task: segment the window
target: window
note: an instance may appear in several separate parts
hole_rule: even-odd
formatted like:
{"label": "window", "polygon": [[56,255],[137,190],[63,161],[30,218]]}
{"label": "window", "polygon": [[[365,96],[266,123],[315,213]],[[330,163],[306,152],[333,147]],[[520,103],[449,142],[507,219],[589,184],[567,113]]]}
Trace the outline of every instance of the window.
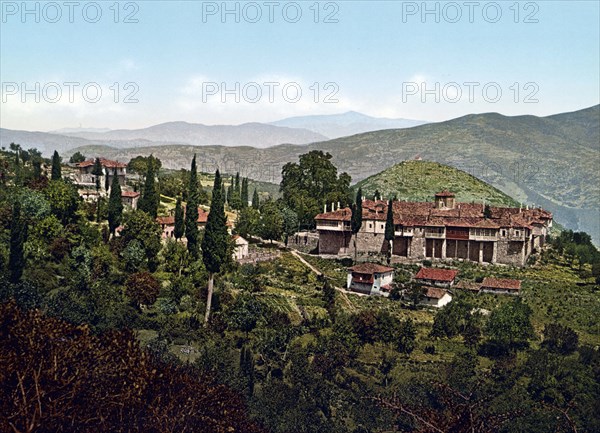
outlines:
{"label": "window", "polygon": [[506,235],[506,230],[502,230],[502,236],[505,237]]}
{"label": "window", "polygon": [[368,228],[371,229],[372,227],[372,223],[368,223]]}

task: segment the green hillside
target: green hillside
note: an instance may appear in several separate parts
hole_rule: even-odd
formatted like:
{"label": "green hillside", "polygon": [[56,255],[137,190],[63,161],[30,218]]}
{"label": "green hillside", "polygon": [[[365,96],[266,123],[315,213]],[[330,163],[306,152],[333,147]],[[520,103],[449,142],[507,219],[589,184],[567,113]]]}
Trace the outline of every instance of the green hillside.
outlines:
{"label": "green hillside", "polygon": [[394,196],[401,200],[414,201],[432,201],[435,193],[447,189],[455,193],[458,202],[480,202],[484,200],[488,203],[500,206],[518,206],[519,203],[501,191],[465,172],[442,164],[428,161],[405,161],[357,183],[353,189],[361,188],[365,196],[370,197],[378,190],[384,199]]}

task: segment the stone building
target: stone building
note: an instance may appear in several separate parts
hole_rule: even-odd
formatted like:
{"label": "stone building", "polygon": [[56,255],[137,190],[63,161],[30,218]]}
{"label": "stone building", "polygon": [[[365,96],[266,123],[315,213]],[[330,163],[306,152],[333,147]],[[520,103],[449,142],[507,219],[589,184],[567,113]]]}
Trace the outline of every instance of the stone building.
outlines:
{"label": "stone building", "polygon": [[[82,188],[95,189],[96,181],[96,177],[100,177],[100,186],[103,191],[106,184],[110,186],[112,182],[112,178],[115,171],[120,185],[124,188],[126,181],[126,170],[127,164],[102,158],[99,158],[102,169],[102,175],[97,176],[92,173],[94,169],[95,159],[88,160],[75,164],[77,170],[75,174],[75,181],[80,189]],[[105,182],[105,176],[108,176],[108,182]]]}
{"label": "stone building", "polygon": [[[481,263],[496,263],[523,266],[533,251],[542,246],[549,229],[552,225],[552,214],[540,208],[515,208],[486,206],[481,203],[466,203],[456,202],[454,193],[446,191],[436,194],[434,202],[415,202],[393,201],[394,229],[395,237],[392,243],[392,255],[399,261],[405,260],[411,262],[427,259],[442,261],[448,259],[468,260]],[[350,256],[354,255],[354,241],[351,229],[351,209],[339,208],[333,211],[322,213],[315,217],[319,240],[318,250],[320,255]],[[385,228],[388,202],[384,201],[363,200],[363,224],[356,236],[356,253],[360,256],[370,256],[388,253],[389,244],[385,239]]]}

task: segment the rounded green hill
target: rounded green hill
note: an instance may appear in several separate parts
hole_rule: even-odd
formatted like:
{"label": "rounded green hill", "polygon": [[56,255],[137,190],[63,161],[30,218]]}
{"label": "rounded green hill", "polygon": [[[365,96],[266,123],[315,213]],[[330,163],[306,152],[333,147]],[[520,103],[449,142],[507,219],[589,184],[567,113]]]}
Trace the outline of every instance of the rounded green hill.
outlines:
{"label": "rounded green hill", "polygon": [[375,175],[369,177],[357,183],[354,187],[355,192],[361,186],[364,195],[369,198],[373,196],[377,189],[380,193],[383,200],[395,196],[398,200],[415,201],[433,201],[435,193],[446,189],[455,193],[457,202],[484,202],[493,205],[511,207],[519,206],[519,203],[501,191],[477,178],[461,170],[435,162],[414,160],[401,162]]}

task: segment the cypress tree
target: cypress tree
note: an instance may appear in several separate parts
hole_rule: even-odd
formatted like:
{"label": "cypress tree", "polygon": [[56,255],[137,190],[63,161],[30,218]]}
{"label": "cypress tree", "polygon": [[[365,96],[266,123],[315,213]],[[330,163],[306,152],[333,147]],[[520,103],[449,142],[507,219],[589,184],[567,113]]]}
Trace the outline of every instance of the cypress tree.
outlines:
{"label": "cypress tree", "polygon": [[260,201],[257,189],[255,187],[252,200],[252,207],[257,210],[259,209],[260,205]]}
{"label": "cypress tree", "polygon": [[227,197],[226,197],[228,205],[231,207],[233,207],[234,203],[234,196],[233,198],[234,192],[234,180],[232,176],[231,181],[231,182],[228,188],[227,193]]}
{"label": "cypress tree", "polygon": [[390,263],[391,255],[392,255],[393,241],[395,237],[395,230],[393,218],[393,199],[390,199],[388,203],[388,207],[386,220],[385,233],[385,239],[388,243],[388,247],[387,258],[388,264]]}
{"label": "cypress tree", "polygon": [[33,176],[35,180],[39,180],[40,179],[42,174],[41,169],[41,160],[38,158],[34,158],[32,161],[33,172]]}
{"label": "cypress tree", "polygon": [[243,178],[242,182],[241,191],[241,209],[242,209],[248,206],[249,197],[248,190],[248,178]]}
{"label": "cypress tree", "polygon": [[352,206],[351,227],[352,234],[354,235],[354,240],[355,260],[356,262],[357,253],[357,249],[356,240],[357,234],[362,226],[362,188],[359,188],[357,192],[355,204]]}
{"label": "cypress tree", "polygon": [[138,208],[156,219],[160,199],[155,185],[155,168],[154,159],[151,154],[147,161],[147,169],[144,187],[139,201]]}
{"label": "cypress tree", "polygon": [[62,178],[61,167],[61,159],[57,151],[55,150],[52,157],[51,178],[51,180],[59,180]]}
{"label": "cypress tree", "polygon": [[189,253],[194,260],[198,259],[198,229],[197,225],[198,215],[198,185],[196,161],[196,155],[194,155],[191,166],[190,179],[188,187],[188,198],[185,213],[185,233],[187,240],[187,245]]}
{"label": "cypress tree", "polygon": [[184,213],[180,197],[178,197],[176,202],[175,213],[174,236],[177,240],[181,239],[184,235],[185,229]]}
{"label": "cypress tree", "polygon": [[239,195],[237,196],[241,196],[241,190],[240,177],[239,172],[237,172],[235,178],[235,192]]}
{"label": "cypress tree", "polygon": [[[108,217],[109,229],[110,233],[114,236],[116,228],[120,225],[122,218],[123,209],[123,205],[121,196],[122,194],[120,185],[118,180],[116,167],[114,171],[110,191],[108,207]],[[108,179],[108,173],[107,176]]]}
{"label": "cypress tree", "polygon": [[226,262],[228,258],[229,235],[227,231],[223,200],[221,176],[217,169],[215,176],[211,205],[203,240],[202,245],[202,252],[204,265],[209,274],[207,300],[205,318],[205,326],[209,321],[215,274],[220,272],[221,268]]}
{"label": "cypress tree", "polygon": [[21,214],[21,205],[19,201],[16,201],[13,206],[10,233],[10,245],[9,262],[10,282],[16,284],[20,282],[24,267],[25,267],[25,259],[23,246],[27,236],[27,226]]}

